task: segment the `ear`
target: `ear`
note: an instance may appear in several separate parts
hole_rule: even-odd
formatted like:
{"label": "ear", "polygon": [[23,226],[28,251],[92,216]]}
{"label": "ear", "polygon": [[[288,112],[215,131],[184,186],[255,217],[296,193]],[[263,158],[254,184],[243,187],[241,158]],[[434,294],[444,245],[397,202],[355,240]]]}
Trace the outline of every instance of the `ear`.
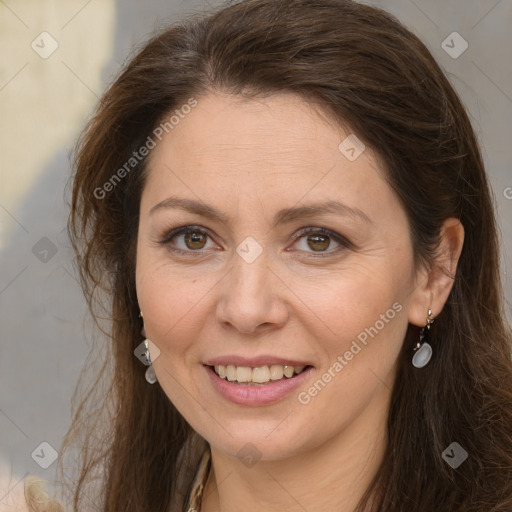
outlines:
{"label": "ear", "polygon": [[423,268],[418,270],[414,291],[411,295],[408,316],[410,323],[422,328],[426,323],[428,308],[432,310],[434,319],[441,312],[447,300],[453,285],[459,258],[462,251],[464,239],[464,229],[459,219],[451,217],[444,221],[440,231],[440,241],[437,253],[430,268]]}

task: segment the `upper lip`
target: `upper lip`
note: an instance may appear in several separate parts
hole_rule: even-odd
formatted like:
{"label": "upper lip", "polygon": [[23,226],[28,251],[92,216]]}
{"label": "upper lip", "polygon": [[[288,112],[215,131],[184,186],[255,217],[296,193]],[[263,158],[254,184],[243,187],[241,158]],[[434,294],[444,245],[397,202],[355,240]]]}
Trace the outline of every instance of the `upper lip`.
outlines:
{"label": "upper lip", "polygon": [[226,355],[208,359],[204,364],[208,366],[214,366],[221,365],[225,366],[229,365],[251,367],[270,366],[272,365],[307,366],[311,363],[268,355],[263,355],[251,358],[235,355]]}

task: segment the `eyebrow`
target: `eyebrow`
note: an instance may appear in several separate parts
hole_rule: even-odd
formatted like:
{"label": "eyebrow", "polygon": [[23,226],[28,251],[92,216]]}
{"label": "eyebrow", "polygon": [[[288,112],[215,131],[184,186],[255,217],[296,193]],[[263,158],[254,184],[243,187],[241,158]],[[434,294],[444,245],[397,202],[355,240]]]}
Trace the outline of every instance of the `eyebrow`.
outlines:
{"label": "eyebrow", "polygon": [[[372,220],[361,210],[336,201],[328,201],[321,203],[314,203],[302,206],[282,209],[276,213],[273,220],[272,227],[291,222],[295,220],[332,213],[353,218],[358,218],[368,224],[373,225]],[[232,219],[228,216],[216,208],[203,202],[197,200],[174,197],[169,197],[150,208],[149,216],[161,209],[167,209],[176,208],[214,220],[218,221],[227,225],[231,225]]]}

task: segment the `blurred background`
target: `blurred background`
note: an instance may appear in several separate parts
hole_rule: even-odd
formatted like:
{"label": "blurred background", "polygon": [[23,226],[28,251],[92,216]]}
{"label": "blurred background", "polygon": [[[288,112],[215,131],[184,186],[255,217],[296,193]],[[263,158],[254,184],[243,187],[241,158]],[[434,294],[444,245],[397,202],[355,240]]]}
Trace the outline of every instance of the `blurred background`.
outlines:
{"label": "blurred background", "polygon": [[[65,188],[71,171],[71,152],[79,132],[90,117],[101,94],[116,75],[125,60],[156,30],[182,16],[220,5],[221,1],[137,0],[0,0],[0,433],[0,478],[0,510],[6,510],[16,493],[23,492],[23,478],[30,473],[54,482],[59,446],[71,420],[71,396],[92,343],[85,303],[73,269],[66,229],[67,212]],[[512,282],[510,275],[512,252],[512,58],[512,2],[506,0],[384,0],[367,2],[390,11],[423,40],[447,74],[467,106],[482,147],[495,198],[502,236],[502,264],[509,320],[511,316]]]}

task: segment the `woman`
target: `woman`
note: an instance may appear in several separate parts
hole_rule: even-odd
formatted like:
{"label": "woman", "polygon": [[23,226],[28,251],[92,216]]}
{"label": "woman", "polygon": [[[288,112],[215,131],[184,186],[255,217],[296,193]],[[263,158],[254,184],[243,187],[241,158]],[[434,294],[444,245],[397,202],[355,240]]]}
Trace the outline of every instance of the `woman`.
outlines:
{"label": "woman", "polygon": [[64,445],[84,433],[81,471],[74,485],[74,510],[232,512],[251,503],[250,510],[409,511],[512,511],[512,385],[511,336],[503,312],[495,219],[488,182],[472,127],[460,100],[425,46],[389,14],[370,6],[339,0],[249,0],[231,4],[208,16],[185,21],[158,34],[135,56],[103,97],[78,146],[69,229],[76,250],[85,294],[98,319],[107,308],[112,349],[102,374],[111,378],[110,391],[98,408],[92,393],[84,398]]}

